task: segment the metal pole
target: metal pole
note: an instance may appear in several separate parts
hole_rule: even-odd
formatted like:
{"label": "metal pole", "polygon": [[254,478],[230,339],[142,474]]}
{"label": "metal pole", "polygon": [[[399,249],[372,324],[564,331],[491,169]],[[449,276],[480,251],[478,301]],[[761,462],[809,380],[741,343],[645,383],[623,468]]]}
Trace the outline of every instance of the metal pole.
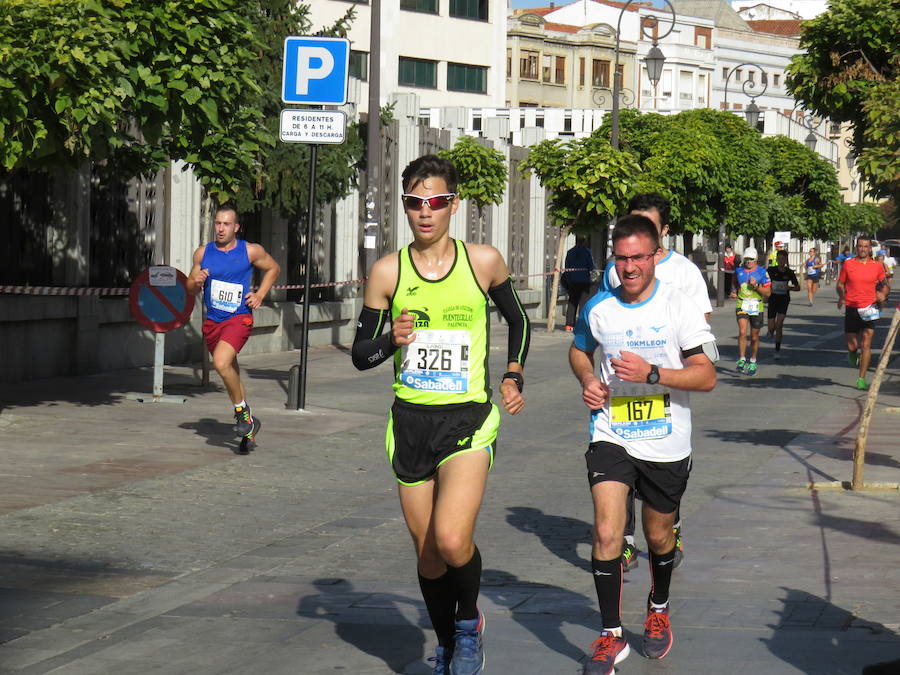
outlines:
{"label": "metal pole", "polygon": [[365,276],[376,259],[379,244],[378,237],[382,212],[382,197],[380,188],[381,174],[381,155],[382,157],[380,118],[380,0],[371,0],[369,71],[368,121],[367,138],[367,187],[365,204],[366,218],[363,235]]}
{"label": "metal pole", "polygon": [[304,281],[304,292],[302,310],[302,330],[303,336],[301,353],[299,393],[296,409],[305,410],[309,337],[309,310],[311,290],[311,272],[315,210],[315,183],[317,152],[317,145],[313,143],[310,147],[309,193],[308,220],[307,224],[305,258]]}
{"label": "metal pole", "polygon": [[619,15],[617,23],[616,33],[615,56],[613,70],[612,113],[611,130],[611,144],[613,148],[619,149],[619,117],[620,113],[619,96],[621,85],[619,77],[620,37],[621,23],[624,13],[633,0],[629,0],[622,8]]}
{"label": "metal pole", "polygon": [[157,332],[155,335],[154,366],[153,401],[159,401],[163,395],[164,350],[165,340],[165,333]]}
{"label": "metal pole", "polygon": [[718,253],[717,290],[716,294],[717,298],[717,307],[721,307],[724,305],[725,293],[724,248],[725,250],[726,230],[725,220],[724,216],[720,222],[718,236]]}

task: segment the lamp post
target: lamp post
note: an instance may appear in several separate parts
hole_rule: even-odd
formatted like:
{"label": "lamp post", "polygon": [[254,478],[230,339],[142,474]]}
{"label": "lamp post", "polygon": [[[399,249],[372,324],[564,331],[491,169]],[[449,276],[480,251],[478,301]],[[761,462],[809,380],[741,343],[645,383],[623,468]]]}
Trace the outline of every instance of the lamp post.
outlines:
{"label": "lamp post", "polygon": [[[595,88],[592,95],[592,101],[597,108],[605,108],[607,101],[607,92],[611,101],[612,95],[612,90],[606,87],[601,88]],[[621,88],[619,93],[622,103],[626,109],[631,108],[636,99],[635,93],[632,89],[626,88]]]}
{"label": "lamp post", "polygon": [[728,89],[731,76],[739,69],[745,67],[750,67],[759,70],[761,74],[760,79],[760,86],[763,88],[758,92],[755,91],[757,85],[755,81],[748,79],[741,82],[742,92],[752,100],[746,109],[745,114],[748,124],[752,127],[756,129],[761,111],[755,102],[757,97],[762,96],[765,92],[768,86],[767,75],[761,66],[755,63],[745,62],[734,67],[727,73],[724,90],[724,108],[728,111]]}
{"label": "lamp post", "polygon": [[[665,58],[658,46],[658,40],[667,37],[674,27],[676,15],[674,8],[668,0],[662,0],[671,15],[671,26],[661,35],[654,35],[652,29],[658,25],[659,21],[655,15],[648,15],[646,25],[638,15],[641,35],[652,40],[653,44],[644,61],[648,71],[648,77],[655,90],[661,76]],[[621,23],[625,12],[636,0],[628,0],[622,7],[618,18],[616,32],[615,59],[613,74],[611,146],[618,149],[619,145],[619,96],[623,89],[619,69],[619,63],[621,34]],[[646,32],[650,28],[650,33]]]}
{"label": "lamp post", "polygon": [[[760,82],[761,90],[756,92],[757,83],[748,78],[741,83],[742,92],[752,100],[745,110],[746,121],[751,128],[756,129],[759,121],[761,110],[756,103],[756,98],[765,93],[768,84],[767,75],[761,66],[754,63],[745,62],[733,67],[726,76],[724,91],[724,108],[728,110],[728,89],[731,76],[739,69],[745,67],[755,68],[761,73]],[[726,244],[726,224],[724,218],[720,222],[718,234],[718,265],[716,291],[716,302],[718,308],[724,305],[725,293],[724,251]]]}
{"label": "lamp post", "polygon": [[818,140],[815,131],[821,124],[822,118],[816,118],[812,115],[793,115],[799,110],[799,105],[796,105],[792,111],[792,118],[804,127],[808,132],[803,142],[808,150],[815,152]]}

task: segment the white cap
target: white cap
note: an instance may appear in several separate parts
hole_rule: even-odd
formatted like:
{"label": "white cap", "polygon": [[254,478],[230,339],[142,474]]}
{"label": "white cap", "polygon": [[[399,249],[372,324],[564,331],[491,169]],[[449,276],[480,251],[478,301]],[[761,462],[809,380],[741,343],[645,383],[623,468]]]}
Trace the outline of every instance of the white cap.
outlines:
{"label": "white cap", "polygon": [[743,259],[749,259],[758,260],[758,255],[756,249],[752,247],[749,247],[744,250],[743,255]]}

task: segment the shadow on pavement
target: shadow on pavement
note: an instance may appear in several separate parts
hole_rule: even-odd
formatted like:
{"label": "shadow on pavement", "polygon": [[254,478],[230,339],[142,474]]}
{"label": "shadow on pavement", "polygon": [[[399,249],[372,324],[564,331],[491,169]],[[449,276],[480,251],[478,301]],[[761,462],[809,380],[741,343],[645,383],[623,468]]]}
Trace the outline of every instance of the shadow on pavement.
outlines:
{"label": "shadow on pavement", "polygon": [[233,423],[224,423],[212,418],[202,418],[195,422],[186,422],[179,425],[179,428],[195,431],[195,434],[205,439],[206,444],[215,447],[226,448],[239,455],[240,441],[235,436],[233,428]]}
{"label": "shadow on pavement", "polygon": [[592,524],[575,518],[547,514],[538,509],[530,507],[509,507],[506,521],[521,532],[532,534],[538,537],[547,550],[576,567],[587,572],[591,571],[590,560],[586,560],[577,554],[578,544],[592,544]]}
{"label": "shadow on pavement", "polygon": [[[882,624],[857,618],[854,614],[822,598],[802,590],[783,587],[785,594],[778,624],[769,626],[773,631],[772,637],[760,639],[776,657],[804,673],[827,673],[831,675],[894,675],[900,672],[896,667],[900,662],[883,663],[900,654],[900,636]],[[874,670],[869,667],[880,663],[879,670]]]}
{"label": "shadow on pavement", "polygon": [[[296,612],[299,616],[333,622],[336,635],[344,642],[383,661],[392,673],[402,673],[409,664],[423,659],[426,640],[425,626],[430,626],[429,619],[424,614],[424,603],[411,601],[409,597],[387,593],[378,593],[371,604],[365,605],[366,598],[373,598],[373,594],[356,591],[352,583],[341,578],[319,578],[312,583],[321,593],[301,598]],[[417,623],[410,622],[397,607],[402,605],[416,606],[421,616]],[[370,614],[360,613],[367,608],[378,613],[378,618],[362,619]],[[342,613],[349,605],[349,613]]]}
{"label": "shadow on pavement", "polygon": [[[602,622],[595,603],[586,596],[560,587],[521,580],[513,574],[494,569],[484,569],[482,576],[481,595],[487,597],[498,606],[507,608],[516,622],[528,630],[548,649],[579,662],[584,659],[588,645],[574,645],[561,631],[562,622],[583,626],[599,633]],[[583,617],[580,621],[572,622],[571,617]]]}

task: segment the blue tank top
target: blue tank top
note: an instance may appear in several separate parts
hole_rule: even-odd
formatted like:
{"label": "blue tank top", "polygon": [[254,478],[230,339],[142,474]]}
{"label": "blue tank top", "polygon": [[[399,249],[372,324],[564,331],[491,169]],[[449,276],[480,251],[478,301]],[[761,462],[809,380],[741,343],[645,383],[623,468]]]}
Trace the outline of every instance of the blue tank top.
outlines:
{"label": "blue tank top", "polygon": [[808,259],[805,261],[806,267],[806,275],[809,277],[817,277],[821,275],[821,270],[814,267],[818,262],[818,259],[814,258],[815,259]]}
{"label": "blue tank top", "polygon": [[201,269],[209,269],[209,274],[204,287],[204,299],[207,310],[207,318],[218,323],[237,315],[253,313],[245,302],[245,298],[250,289],[252,266],[248,256],[246,240],[236,240],[236,246],[228,251],[222,251],[216,247],[215,242],[207,243],[201,262]]}

